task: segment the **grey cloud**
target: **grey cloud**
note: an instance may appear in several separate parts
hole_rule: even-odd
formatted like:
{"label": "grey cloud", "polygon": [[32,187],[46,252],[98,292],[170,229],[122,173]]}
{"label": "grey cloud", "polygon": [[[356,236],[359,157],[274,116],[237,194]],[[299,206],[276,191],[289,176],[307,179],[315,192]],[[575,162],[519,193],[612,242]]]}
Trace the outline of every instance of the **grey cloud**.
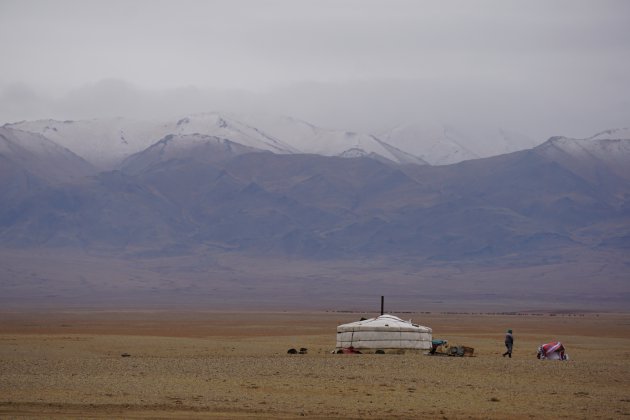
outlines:
{"label": "grey cloud", "polygon": [[0,121],[39,117],[77,118],[120,115],[148,117],[216,110],[247,112],[262,110],[292,115],[323,125],[370,131],[410,119],[451,122],[471,121],[521,130],[533,137],[561,134],[580,136],[611,126],[630,125],[627,99],[630,85],[630,2],[613,0],[593,1],[474,1],[433,2],[415,1],[177,1],[27,1],[5,0],[0,3],[0,55],[4,60],[0,79]]}
{"label": "grey cloud", "polygon": [[545,86],[528,86],[532,91],[526,96],[518,86],[507,83],[465,83],[455,78],[446,83],[437,83],[432,80],[378,80],[331,83],[310,82],[297,84],[258,93],[243,90],[201,89],[193,86],[182,88],[158,90],[143,89],[121,80],[108,79],[81,87],[59,97],[39,96],[25,86],[5,90],[0,98],[0,119],[5,122],[26,119],[46,118],[73,119],[126,116],[138,118],[169,117],[173,118],[193,113],[218,111],[240,113],[272,113],[294,116],[324,127],[376,132],[401,124],[412,122],[427,124],[443,123],[500,127],[518,131],[541,141],[553,135],[585,137],[603,129],[630,125],[628,101],[620,92],[609,101],[594,101],[595,92],[579,90],[573,94],[559,96],[552,92],[545,91]]}
{"label": "grey cloud", "polygon": [[23,83],[12,83],[0,90],[0,123],[17,121],[36,117],[40,118],[55,111],[51,98],[39,93],[34,89]]}

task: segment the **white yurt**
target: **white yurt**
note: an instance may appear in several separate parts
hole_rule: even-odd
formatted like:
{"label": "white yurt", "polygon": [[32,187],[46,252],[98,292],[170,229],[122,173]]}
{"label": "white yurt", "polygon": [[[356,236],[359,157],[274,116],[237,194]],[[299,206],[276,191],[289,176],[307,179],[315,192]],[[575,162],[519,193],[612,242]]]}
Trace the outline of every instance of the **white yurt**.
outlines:
{"label": "white yurt", "polygon": [[336,349],[338,350],[351,347],[362,352],[373,352],[377,350],[392,351],[426,350],[431,348],[432,336],[432,329],[404,320],[392,315],[385,314],[378,317],[340,325],[337,328],[337,336]]}

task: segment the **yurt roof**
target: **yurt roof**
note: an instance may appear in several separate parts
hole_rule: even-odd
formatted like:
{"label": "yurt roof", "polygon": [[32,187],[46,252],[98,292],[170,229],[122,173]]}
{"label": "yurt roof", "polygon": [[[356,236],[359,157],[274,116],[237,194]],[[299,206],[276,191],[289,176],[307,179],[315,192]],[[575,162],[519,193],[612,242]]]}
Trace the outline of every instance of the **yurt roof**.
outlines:
{"label": "yurt roof", "polygon": [[378,317],[340,325],[336,328],[338,332],[353,331],[359,331],[363,330],[368,331],[402,331],[425,332],[431,333],[432,329],[428,327],[417,324],[410,321],[406,321],[392,315],[385,314]]}

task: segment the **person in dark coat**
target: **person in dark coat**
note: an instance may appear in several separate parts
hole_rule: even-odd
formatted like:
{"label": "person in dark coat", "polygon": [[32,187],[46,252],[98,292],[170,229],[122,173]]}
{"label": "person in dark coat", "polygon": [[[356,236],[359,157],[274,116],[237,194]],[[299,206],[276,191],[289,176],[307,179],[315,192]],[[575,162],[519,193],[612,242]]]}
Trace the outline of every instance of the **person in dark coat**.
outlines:
{"label": "person in dark coat", "polygon": [[503,357],[508,356],[511,358],[512,354],[513,344],[514,340],[512,332],[512,329],[508,329],[506,334],[505,337],[505,345],[507,349],[507,350],[504,354],[503,352]]}

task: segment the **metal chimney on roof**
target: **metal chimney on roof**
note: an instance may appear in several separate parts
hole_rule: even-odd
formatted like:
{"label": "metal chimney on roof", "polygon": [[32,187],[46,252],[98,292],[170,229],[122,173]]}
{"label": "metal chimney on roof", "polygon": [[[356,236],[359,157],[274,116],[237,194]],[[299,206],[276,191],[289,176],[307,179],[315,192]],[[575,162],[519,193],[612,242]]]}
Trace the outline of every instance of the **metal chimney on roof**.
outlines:
{"label": "metal chimney on roof", "polygon": [[385,314],[384,313],[384,296],[381,296],[381,315]]}

